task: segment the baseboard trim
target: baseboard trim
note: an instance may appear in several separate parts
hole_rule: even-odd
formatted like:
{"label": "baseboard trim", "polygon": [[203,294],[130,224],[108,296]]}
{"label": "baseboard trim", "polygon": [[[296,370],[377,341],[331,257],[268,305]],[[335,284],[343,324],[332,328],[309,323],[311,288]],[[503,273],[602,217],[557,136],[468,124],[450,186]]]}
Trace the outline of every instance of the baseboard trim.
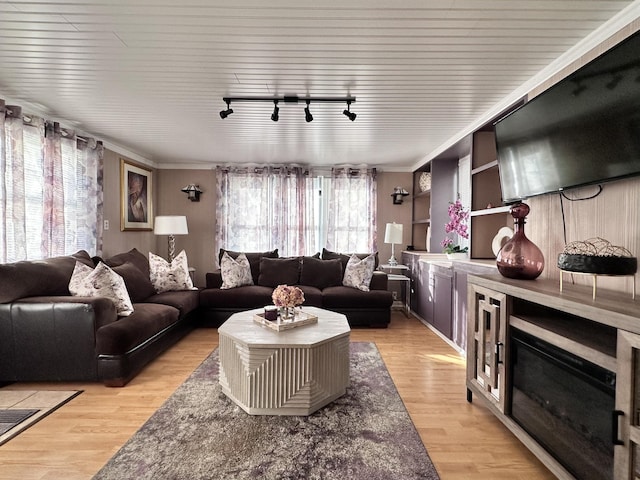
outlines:
{"label": "baseboard trim", "polygon": [[459,353],[462,357],[466,358],[466,351],[456,344],[451,340],[441,333],[441,332],[428,322],[415,313],[412,309],[410,313],[415,317],[423,324],[433,332],[446,343]]}

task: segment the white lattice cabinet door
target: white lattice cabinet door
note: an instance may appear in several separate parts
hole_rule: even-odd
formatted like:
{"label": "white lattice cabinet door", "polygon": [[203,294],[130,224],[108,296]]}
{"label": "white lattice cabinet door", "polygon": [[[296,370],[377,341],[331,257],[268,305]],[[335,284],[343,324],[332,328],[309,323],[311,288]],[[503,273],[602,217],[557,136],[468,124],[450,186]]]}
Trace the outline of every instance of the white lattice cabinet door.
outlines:
{"label": "white lattice cabinet door", "polygon": [[506,397],[506,373],[505,363],[508,353],[506,347],[507,323],[507,298],[504,294],[471,284],[468,293],[468,322],[467,345],[467,385],[469,401],[473,392],[482,395],[492,402],[501,412],[505,413]]}
{"label": "white lattice cabinet door", "polygon": [[613,414],[614,470],[614,479],[640,479],[640,335],[634,333],[618,330],[617,361],[618,365],[616,383],[616,408]]}

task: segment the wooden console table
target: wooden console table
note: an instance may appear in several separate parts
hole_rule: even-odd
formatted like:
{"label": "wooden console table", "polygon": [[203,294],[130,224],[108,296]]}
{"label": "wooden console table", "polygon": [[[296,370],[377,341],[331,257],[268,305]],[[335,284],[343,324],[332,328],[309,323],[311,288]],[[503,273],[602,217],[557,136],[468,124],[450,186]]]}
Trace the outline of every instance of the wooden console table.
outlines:
{"label": "wooden console table", "polygon": [[640,302],[625,294],[600,290],[594,299],[590,287],[565,284],[562,293],[558,288],[558,282],[549,280],[523,281],[508,279],[498,275],[486,276],[468,276],[467,373],[467,399],[478,397],[559,479],[575,479],[573,475],[518,424],[511,415],[511,379],[513,368],[510,356],[510,331],[514,328],[610,371],[615,374],[615,409],[613,415],[615,441],[612,478],[617,480],[638,478],[634,468],[634,453],[640,446],[640,399],[640,350]]}

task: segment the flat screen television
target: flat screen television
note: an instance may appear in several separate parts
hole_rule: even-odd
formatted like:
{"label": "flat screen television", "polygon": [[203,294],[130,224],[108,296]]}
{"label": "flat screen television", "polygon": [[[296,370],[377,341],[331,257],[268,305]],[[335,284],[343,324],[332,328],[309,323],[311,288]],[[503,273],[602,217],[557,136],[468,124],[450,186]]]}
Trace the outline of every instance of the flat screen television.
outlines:
{"label": "flat screen television", "polygon": [[640,174],[640,32],[628,38],[508,115],[495,123],[497,155],[503,202],[509,204],[534,196],[590,184],[596,184]]}

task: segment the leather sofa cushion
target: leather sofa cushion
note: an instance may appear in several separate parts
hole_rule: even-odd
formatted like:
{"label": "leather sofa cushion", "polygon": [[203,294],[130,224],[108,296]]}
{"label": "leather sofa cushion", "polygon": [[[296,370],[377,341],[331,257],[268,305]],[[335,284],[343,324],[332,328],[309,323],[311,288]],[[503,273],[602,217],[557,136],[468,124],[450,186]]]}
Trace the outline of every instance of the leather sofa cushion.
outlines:
{"label": "leather sofa cushion", "polygon": [[192,311],[198,308],[199,304],[199,291],[195,290],[183,290],[181,291],[170,291],[157,294],[147,298],[145,302],[152,303],[157,303],[174,307],[180,311],[180,319]]}
{"label": "leather sofa cushion", "polygon": [[274,249],[273,251],[261,252],[239,252],[220,249],[219,253],[218,262],[220,264],[223,255],[225,251],[229,255],[235,260],[240,253],[244,253],[249,261],[254,285],[257,285],[260,272],[260,261],[262,257],[269,258],[278,258],[278,249]]}
{"label": "leather sofa cushion", "polygon": [[219,308],[241,308],[246,309],[259,308],[264,306],[273,304],[272,297],[273,288],[256,285],[246,286],[223,290],[212,288],[200,291],[200,305],[204,307]]}
{"label": "leather sofa cushion", "polygon": [[178,321],[179,313],[178,309],[167,305],[147,303],[136,303],[134,307],[134,311],[130,316],[122,317],[117,321],[99,328],[96,333],[96,354],[101,355],[119,355],[124,354],[148,340],[157,334]]}
{"label": "leather sofa cushion", "polygon": [[[342,263],[342,270],[344,274],[346,266],[352,254],[344,254],[330,251],[324,248],[323,247],[322,256],[322,260],[340,259]],[[354,253],[361,260],[372,254],[370,253]],[[374,270],[378,268],[379,264],[379,259],[378,252],[375,252],[375,259]]]}
{"label": "leather sofa cushion", "polygon": [[135,264],[128,262],[121,265],[111,267],[113,271],[123,277],[125,284],[131,300],[134,303],[142,302],[156,293],[154,288],[150,281],[149,276],[144,274]]}
{"label": "leather sofa cushion", "polygon": [[222,271],[218,270],[214,272],[209,272],[205,274],[206,282],[206,289],[213,288],[220,288],[222,284],[222,277],[221,272]]}
{"label": "leather sofa cushion", "polygon": [[378,271],[374,271],[373,274],[370,285],[369,284],[370,290],[388,290],[388,276],[386,272]]}
{"label": "leather sofa cushion", "polygon": [[105,260],[104,263],[109,266],[117,273],[123,277],[126,287],[132,302],[137,303],[142,302],[156,293],[156,292],[150,280],[150,275],[149,262],[146,256],[133,247],[130,251],[116,255]]}
{"label": "leather sofa cushion", "polygon": [[302,306],[303,308],[307,306],[320,307],[321,309],[323,300],[322,295],[322,290],[316,287],[305,285],[297,285],[303,291],[305,298],[305,300]]}
{"label": "leather sofa cushion", "polygon": [[43,260],[23,261],[6,264],[0,264],[0,303],[8,303],[21,298],[35,296],[45,296],[70,295],[68,285],[77,260],[78,261],[93,268],[94,264],[89,255],[86,251],[80,251],[72,255],[48,258]]}
{"label": "leather sofa cushion", "polygon": [[392,294],[390,291],[374,290],[366,292],[351,287],[337,286],[335,287],[329,287],[323,290],[322,294],[323,298],[323,307],[328,309],[335,308],[356,308],[360,307],[369,309],[374,308],[390,308],[393,302]]}
{"label": "leather sofa cushion", "polygon": [[261,286],[273,287],[274,288],[280,285],[295,285],[298,283],[300,274],[300,257],[282,258],[263,258],[260,261],[260,272],[257,284]]}
{"label": "leather sofa cushion", "polygon": [[110,267],[115,267],[129,263],[134,265],[145,275],[148,280],[149,276],[149,263],[147,257],[135,248],[130,250],[130,251],[118,254],[103,261],[104,263]]}
{"label": "leather sofa cushion", "polygon": [[321,290],[328,287],[342,285],[343,269],[341,259],[326,260],[322,260],[310,257],[304,257],[302,260],[302,265],[299,284],[315,287]]}

